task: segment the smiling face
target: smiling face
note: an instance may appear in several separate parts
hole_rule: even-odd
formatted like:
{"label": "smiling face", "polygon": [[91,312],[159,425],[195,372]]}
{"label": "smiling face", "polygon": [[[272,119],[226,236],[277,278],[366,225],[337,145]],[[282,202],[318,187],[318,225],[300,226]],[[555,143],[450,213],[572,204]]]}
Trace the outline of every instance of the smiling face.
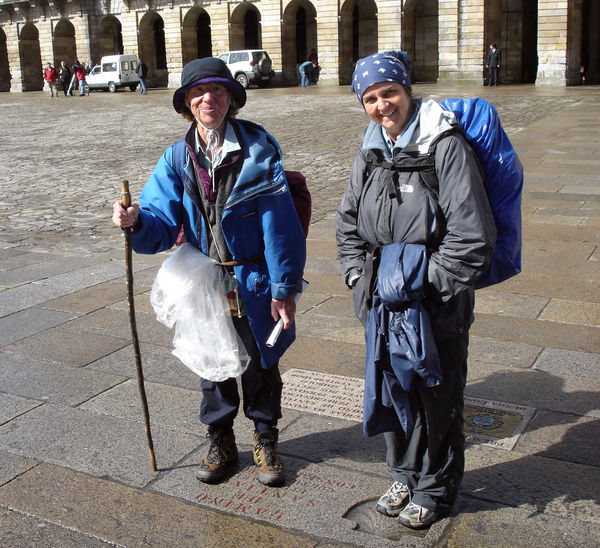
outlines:
{"label": "smiling face", "polygon": [[226,87],[216,83],[198,84],[186,91],[185,101],[193,114],[205,127],[211,129],[217,127],[226,115],[229,107],[230,94]]}
{"label": "smiling face", "polygon": [[414,107],[411,96],[407,89],[401,84],[394,82],[379,82],[369,87],[362,97],[363,106],[370,118],[385,129],[394,142],[409,122],[414,112]]}

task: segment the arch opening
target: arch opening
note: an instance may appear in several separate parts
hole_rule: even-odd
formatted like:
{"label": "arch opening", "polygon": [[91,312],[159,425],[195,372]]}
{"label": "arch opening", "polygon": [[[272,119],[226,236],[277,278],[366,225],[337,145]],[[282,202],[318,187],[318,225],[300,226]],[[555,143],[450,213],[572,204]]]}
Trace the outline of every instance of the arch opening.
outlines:
{"label": "arch opening", "polygon": [[357,60],[377,51],[378,35],[377,6],[373,0],[347,0],[342,6],[340,11],[339,34],[340,38],[339,45],[339,84],[346,85],[350,83],[355,64]]}
{"label": "arch opening", "polygon": [[308,53],[313,49],[317,50],[317,33],[316,10],[313,4],[307,0],[293,0],[284,11],[282,27],[282,66],[284,79],[290,83],[298,83],[300,78],[297,67],[308,58]]}
{"label": "arch opening", "polygon": [[138,44],[139,58],[144,61],[148,68],[147,84],[152,87],[166,87],[168,83],[168,72],[165,40],[164,21],[158,13],[152,11],[146,13],[139,22]]}
{"label": "arch opening", "polygon": [[53,38],[54,64],[58,67],[61,61],[65,61],[66,65],[70,67],[77,60],[77,54],[75,36],[75,28],[69,20],[65,19],[61,19],[56,25],[54,29]]}
{"label": "arch opening", "polygon": [[108,55],[123,54],[124,50],[123,46],[122,25],[119,19],[111,14],[102,18],[99,24],[99,30],[96,38],[96,42],[92,52],[92,57],[95,62],[99,62],[102,56]]}
{"label": "arch opening", "polygon": [[410,73],[412,82],[436,82],[439,75],[439,45],[438,0],[412,0],[405,3],[402,13],[402,35],[401,48],[407,52],[411,63]]}
{"label": "arch opening", "polygon": [[10,67],[8,58],[7,37],[3,29],[0,26],[0,92],[10,91],[11,83]]}
{"label": "arch opening", "polygon": [[500,48],[502,56],[499,77],[500,83],[532,83],[536,82],[538,63],[537,38],[538,0],[493,0],[485,3],[484,59],[487,59],[490,44],[494,43]]}
{"label": "arch opening", "polygon": [[42,73],[42,65],[41,52],[39,40],[39,32],[37,28],[34,24],[29,22],[23,26],[19,35],[19,53],[21,64],[21,78],[23,91],[42,91],[44,84]]}
{"label": "arch opening", "polygon": [[182,60],[184,65],[192,60],[212,56],[211,19],[207,12],[201,8],[196,7],[189,10],[184,19],[182,27]]}
{"label": "arch opening", "polygon": [[253,5],[247,2],[243,2],[236,7],[232,13],[230,21],[230,30],[229,34],[231,50],[258,49],[262,49],[262,39],[261,16],[257,8]]}

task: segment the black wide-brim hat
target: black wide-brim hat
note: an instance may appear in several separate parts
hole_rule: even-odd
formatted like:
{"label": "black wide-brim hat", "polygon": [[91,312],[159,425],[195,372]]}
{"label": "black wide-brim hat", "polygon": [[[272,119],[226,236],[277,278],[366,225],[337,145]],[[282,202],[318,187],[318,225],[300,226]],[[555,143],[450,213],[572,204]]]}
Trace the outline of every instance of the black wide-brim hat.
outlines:
{"label": "black wide-brim hat", "polygon": [[173,106],[178,113],[181,113],[185,102],[185,95],[188,89],[200,84],[215,83],[222,85],[227,88],[230,92],[237,108],[242,108],[246,102],[246,92],[243,86],[235,80],[227,66],[221,59],[213,57],[206,57],[208,58],[197,59],[188,63],[183,67],[181,79],[181,87],[175,91],[173,98]]}

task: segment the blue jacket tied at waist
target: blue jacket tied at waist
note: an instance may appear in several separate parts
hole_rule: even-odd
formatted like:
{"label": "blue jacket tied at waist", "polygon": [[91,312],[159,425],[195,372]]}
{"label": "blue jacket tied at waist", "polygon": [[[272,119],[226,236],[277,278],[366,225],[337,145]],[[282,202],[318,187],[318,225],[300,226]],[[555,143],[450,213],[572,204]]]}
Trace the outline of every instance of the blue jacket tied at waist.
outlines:
{"label": "blue jacket tied at waist", "polygon": [[418,244],[393,243],[382,248],[377,285],[373,295],[372,307],[369,311],[365,333],[366,339],[366,358],[363,429],[366,436],[372,436],[382,432],[403,429],[407,438],[415,427],[408,396],[415,376],[420,376],[429,388],[438,385],[442,382],[439,357],[432,330],[428,313],[422,302],[428,262],[425,246]]}

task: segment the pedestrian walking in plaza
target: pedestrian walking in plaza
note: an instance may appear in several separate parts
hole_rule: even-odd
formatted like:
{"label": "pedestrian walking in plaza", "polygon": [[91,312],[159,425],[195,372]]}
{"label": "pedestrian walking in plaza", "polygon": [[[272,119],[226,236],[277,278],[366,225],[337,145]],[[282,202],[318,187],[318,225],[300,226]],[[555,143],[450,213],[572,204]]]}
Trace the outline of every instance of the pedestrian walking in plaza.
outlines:
{"label": "pedestrian walking in plaza", "polygon": [[44,70],[44,78],[48,85],[50,89],[51,97],[58,97],[58,75],[55,69],[49,61]]}
{"label": "pedestrian walking in plaza", "polygon": [[[241,376],[244,414],[254,425],[254,461],[258,468],[258,480],[267,485],[281,485],[284,481],[284,469],[278,451],[278,421],[281,417],[282,382],[278,367],[279,359],[295,338],[295,295],[301,290],[306,251],[305,237],[286,182],[279,145],[261,126],[235,117],[246,102],[246,91],[234,78],[224,62],[216,57],[191,61],[183,68],[181,86],[173,95],[173,107],[191,124],[184,138],[166,150],[142,191],[139,202],[125,210],[120,201],[114,204],[113,221],[117,226],[132,227],[131,242],[137,253],[155,253],[173,248],[183,225],[185,241],[220,263],[229,290],[234,326],[250,358],[248,366]],[[202,397],[200,420],[208,426],[209,449],[197,471],[197,478],[206,483],[220,482],[239,458],[232,426],[240,404],[237,380],[233,377],[219,383],[202,378]],[[283,330],[273,348],[265,343],[280,317],[283,322]]]}
{"label": "pedestrian walking in plaza", "polygon": [[498,86],[498,72],[500,68],[501,64],[501,51],[497,47],[495,43],[490,45],[490,49],[485,67],[488,69],[488,86]]}
{"label": "pedestrian walking in plaza", "polygon": [[73,66],[73,70],[76,81],[77,80],[80,93],[80,96],[84,96],[85,92],[86,76],[85,67],[77,60]]}
{"label": "pedestrian walking in plaza", "polygon": [[[442,109],[437,102],[413,98],[408,63],[405,52],[384,52],[358,60],[351,86],[371,120],[352,166],[349,184],[336,213],[336,239],[345,282],[354,292],[355,312],[365,327],[367,346],[364,429],[367,436],[383,432],[387,447],[387,460],[393,483],[375,504],[378,512],[398,518],[399,524],[416,529],[427,527],[450,511],[456,499],[464,470],[463,395],[467,371],[468,330],[473,320],[474,283],[486,270],[493,254],[496,230],[477,156],[458,130],[455,115]],[[383,325],[390,344],[382,345],[376,327]],[[420,170],[434,165],[433,180],[427,181]]]}
{"label": "pedestrian walking in plaza", "polygon": [[315,72],[317,68],[317,61],[306,61],[300,65],[299,70],[301,77],[301,86],[306,87],[310,85],[312,79]]}
{"label": "pedestrian walking in plaza", "polygon": [[68,96],[68,91],[69,85],[71,78],[71,72],[64,60],[63,60],[59,69],[58,74],[58,79],[61,87],[65,96]]}
{"label": "pedestrian walking in plaza", "polygon": [[140,85],[140,94],[147,94],[146,81],[148,70],[147,66],[141,58],[136,68],[136,73],[138,74]]}

